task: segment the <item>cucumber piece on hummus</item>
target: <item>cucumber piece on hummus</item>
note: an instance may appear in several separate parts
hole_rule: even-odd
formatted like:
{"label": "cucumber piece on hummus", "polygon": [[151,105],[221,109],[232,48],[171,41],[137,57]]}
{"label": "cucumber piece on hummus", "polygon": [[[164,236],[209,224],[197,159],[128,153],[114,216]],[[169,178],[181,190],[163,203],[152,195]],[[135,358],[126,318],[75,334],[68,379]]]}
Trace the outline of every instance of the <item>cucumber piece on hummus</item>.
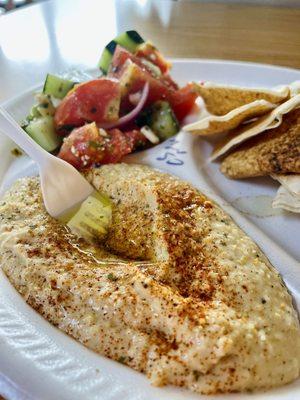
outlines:
{"label": "cucumber piece on hummus", "polygon": [[112,204],[110,200],[107,196],[103,195],[96,191],[87,198],[81,205],[79,209],[73,211],[73,216],[69,216],[69,220],[67,225],[73,233],[88,240],[91,240],[96,237],[100,239],[106,236],[108,229],[111,224],[112,218]]}

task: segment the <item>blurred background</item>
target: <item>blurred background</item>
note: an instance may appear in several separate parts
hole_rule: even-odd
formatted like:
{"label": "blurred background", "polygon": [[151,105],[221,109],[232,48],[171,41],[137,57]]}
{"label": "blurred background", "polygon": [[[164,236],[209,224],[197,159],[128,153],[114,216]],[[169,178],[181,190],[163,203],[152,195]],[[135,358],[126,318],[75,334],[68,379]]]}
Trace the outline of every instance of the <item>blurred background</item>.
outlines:
{"label": "blurred background", "polygon": [[[210,3],[245,4],[269,5],[273,6],[296,7],[300,7],[300,0],[194,0],[195,2]],[[46,0],[0,0],[0,14],[6,12],[10,11],[17,8],[28,5],[28,4],[40,2]],[[184,0],[171,0],[174,1],[186,1]],[[60,0],[63,1],[65,0]]]}
{"label": "blurred background", "polygon": [[217,0],[211,1],[197,0],[0,0],[1,13],[0,20],[0,102],[41,81],[48,72],[58,73],[70,68],[81,69],[88,69],[96,66],[103,47],[120,32],[135,29],[144,37],[152,40],[167,57],[180,58],[224,59],[273,64],[295,68],[300,68],[300,0]]}

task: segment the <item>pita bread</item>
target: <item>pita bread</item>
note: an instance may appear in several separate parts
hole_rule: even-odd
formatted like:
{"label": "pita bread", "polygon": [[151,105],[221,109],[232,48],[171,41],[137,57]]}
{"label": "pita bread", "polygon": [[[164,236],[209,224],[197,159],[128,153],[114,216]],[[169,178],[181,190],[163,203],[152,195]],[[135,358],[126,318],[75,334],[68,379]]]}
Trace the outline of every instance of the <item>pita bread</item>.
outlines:
{"label": "pita bread", "polygon": [[271,89],[242,87],[227,85],[223,85],[210,82],[205,82],[202,84],[195,84],[195,87],[198,93],[203,99],[207,109],[211,114],[218,115],[225,115],[234,109],[257,100],[264,100],[274,104],[279,104],[288,99],[290,94],[289,86],[283,86]]}
{"label": "pita bread", "polygon": [[289,190],[287,190],[285,186],[281,185],[278,190],[275,198],[274,199],[272,203],[272,207],[275,208],[285,209],[285,210],[296,213],[300,213],[300,196],[296,196],[292,194]]}
{"label": "pita bread", "polygon": [[246,104],[231,111],[227,114],[223,116],[219,116],[211,115],[196,122],[185,126],[183,129],[185,130],[201,136],[211,135],[221,133],[235,128],[247,120],[249,120],[267,113],[268,112],[277,106],[264,100],[257,100],[251,103]]}
{"label": "pita bread", "polygon": [[285,187],[290,193],[300,198],[300,175],[298,174],[283,175],[277,174],[272,174],[271,177],[281,183],[281,185]]}
{"label": "pita bread", "polygon": [[283,175],[271,174],[272,178],[280,182],[281,185],[272,204],[273,208],[281,208],[293,212],[300,213],[300,174]]}
{"label": "pita bread", "polygon": [[292,97],[298,94],[300,94],[300,79],[299,81],[295,81],[293,82],[289,85],[290,93],[290,97]]}
{"label": "pita bread", "polygon": [[272,111],[268,114],[249,124],[240,127],[230,132],[222,141],[218,143],[210,158],[210,161],[214,160],[223,155],[233,148],[251,138],[259,134],[268,130],[273,129],[279,126],[282,122],[283,115],[288,113],[297,108],[300,107],[300,93],[277,107]]}
{"label": "pita bread", "polygon": [[300,174],[300,108],[292,111],[284,117],[281,125],[264,133],[265,134],[251,139],[239,146],[237,150],[232,153],[223,160],[221,167],[221,171],[230,178],[244,178],[274,174],[291,173]]}

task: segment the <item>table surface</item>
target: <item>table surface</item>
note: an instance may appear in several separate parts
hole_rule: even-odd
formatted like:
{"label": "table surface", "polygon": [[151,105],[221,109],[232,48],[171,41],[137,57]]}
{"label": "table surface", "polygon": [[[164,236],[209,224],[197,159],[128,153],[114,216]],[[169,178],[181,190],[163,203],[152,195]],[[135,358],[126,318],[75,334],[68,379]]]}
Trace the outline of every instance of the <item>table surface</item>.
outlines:
{"label": "table surface", "polygon": [[43,81],[47,72],[57,73],[72,68],[90,68],[95,66],[99,58],[103,46],[118,33],[130,29],[136,29],[146,38],[151,38],[166,56],[240,60],[276,64],[300,69],[300,9],[277,7],[250,6],[181,1],[160,0],[155,1],[135,0],[98,1],[59,0],[46,2],[15,11],[0,17],[0,102],[18,94],[29,87]]}

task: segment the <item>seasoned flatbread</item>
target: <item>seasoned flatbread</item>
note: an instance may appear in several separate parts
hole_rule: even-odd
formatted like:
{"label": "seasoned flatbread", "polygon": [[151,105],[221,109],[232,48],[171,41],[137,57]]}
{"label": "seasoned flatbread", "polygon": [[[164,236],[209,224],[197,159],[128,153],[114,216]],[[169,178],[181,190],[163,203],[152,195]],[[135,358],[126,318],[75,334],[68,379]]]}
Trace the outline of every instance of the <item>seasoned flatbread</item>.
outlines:
{"label": "seasoned flatbread", "polygon": [[253,138],[244,143],[235,151],[224,159],[221,165],[221,171],[230,178],[245,178],[259,176],[269,175],[273,173],[300,173],[300,109],[296,109],[285,116],[281,125],[264,133],[265,134]]}
{"label": "seasoned flatbread", "polygon": [[233,148],[251,138],[268,130],[273,129],[277,127],[281,124],[283,115],[288,113],[294,109],[300,106],[300,93],[291,98],[287,101],[277,107],[272,111],[266,115],[253,122],[249,124],[244,125],[236,129],[231,131],[225,138],[218,143],[213,152],[210,158],[211,161],[214,160],[223,155]]}
{"label": "seasoned flatbread", "polygon": [[202,84],[196,84],[195,87],[199,94],[204,100],[207,110],[211,113],[217,115],[224,115],[234,109],[257,100],[264,100],[276,104],[281,103],[289,98],[290,91],[288,86],[282,86],[279,88],[268,89],[260,88],[252,88],[218,84],[210,82],[205,82]]}
{"label": "seasoned flatbread", "polygon": [[273,104],[264,100],[257,100],[251,103],[246,104],[231,111],[227,114],[223,116],[219,116],[211,115],[196,122],[183,127],[184,130],[202,136],[211,135],[221,133],[226,131],[231,130],[237,127],[242,123],[246,121],[260,116],[268,112],[277,106]]}

